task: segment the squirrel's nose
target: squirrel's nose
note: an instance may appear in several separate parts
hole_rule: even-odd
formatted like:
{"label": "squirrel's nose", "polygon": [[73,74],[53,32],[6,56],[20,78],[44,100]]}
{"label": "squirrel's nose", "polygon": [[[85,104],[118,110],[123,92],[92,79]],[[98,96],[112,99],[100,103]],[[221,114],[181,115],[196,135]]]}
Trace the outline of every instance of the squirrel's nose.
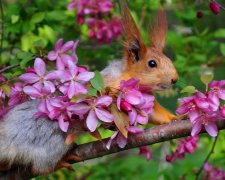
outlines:
{"label": "squirrel's nose", "polygon": [[171,82],[173,84],[175,84],[177,81],[177,79],[172,79]]}

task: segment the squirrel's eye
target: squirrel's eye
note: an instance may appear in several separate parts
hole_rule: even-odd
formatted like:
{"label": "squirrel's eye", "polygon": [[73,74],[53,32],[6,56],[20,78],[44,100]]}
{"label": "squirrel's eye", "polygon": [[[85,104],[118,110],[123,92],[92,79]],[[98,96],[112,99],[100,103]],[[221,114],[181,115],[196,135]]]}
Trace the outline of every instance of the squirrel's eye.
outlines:
{"label": "squirrel's eye", "polygon": [[158,67],[157,66],[157,64],[155,60],[151,60],[148,62],[148,66],[152,68]]}

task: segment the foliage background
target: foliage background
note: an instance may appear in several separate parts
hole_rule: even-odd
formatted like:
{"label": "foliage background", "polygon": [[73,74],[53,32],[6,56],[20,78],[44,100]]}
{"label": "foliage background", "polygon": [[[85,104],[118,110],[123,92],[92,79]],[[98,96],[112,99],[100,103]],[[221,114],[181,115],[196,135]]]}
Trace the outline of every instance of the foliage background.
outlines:
{"label": "foliage background", "polygon": [[[66,10],[69,1],[39,0],[32,1],[20,0],[6,0],[1,2],[1,41],[0,67],[16,64],[20,64],[20,66],[4,74],[8,78],[12,79],[22,73],[26,67],[32,65],[35,56],[39,56],[42,49],[48,51],[52,49],[57,39],[62,37],[65,41],[70,40],[81,39],[77,51],[80,64],[89,65],[90,69],[101,69],[106,66],[109,61],[121,58],[123,54],[120,42],[121,38],[114,41],[110,44],[99,44],[94,40],[88,38],[87,24],[81,25],[77,25],[75,20],[76,16],[75,10],[71,11]],[[225,29],[224,25],[225,11],[215,15],[209,10],[207,1],[198,4],[197,1],[153,0],[133,0],[128,2],[132,14],[139,26],[145,43],[149,44],[147,36],[147,27],[153,14],[157,8],[162,6],[167,9],[169,29],[165,54],[171,58],[178,71],[180,78],[174,89],[169,91],[157,94],[159,101],[166,107],[172,111],[177,107],[176,100],[181,89],[188,85],[193,85],[200,89],[205,88],[200,79],[201,73],[208,69],[212,70],[216,79],[225,79],[224,68],[225,70]],[[146,161],[145,158],[138,155],[138,150],[136,149],[80,163],[74,165],[75,172],[70,172],[66,170],[60,170],[47,177],[39,177],[35,179],[178,179],[184,177],[187,179],[195,179],[194,174],[202,164],[210,149],[212,142],[212,138],[205,135],[201,136],[198,150],[193,154],[189,155],[183,160],[178,160],[172,164],[165,162],[165,155],[176,147],[176,140],[151,146],[153,156],[151,161]],[[219,140],[216,147],[215,151],[210,160],[213,165],[218,166],[225,170],[224,156],[225,154],[225,136],[224,132],[220,132]],[[87,135],[85,135],[78,139],[78,143],[82,143],[95,140]],[[119,16],[120,12],[118,1],[114,0],[115,7],[112,13]],[[201,19],[196,18],[196,12],[201,9],[204,15]],[[103,130],[102,134],[105,138],[110,135]],[[223,0],[217,2],[219,2],[225,5]],[[183,97],[188,94],[182,94]]]}

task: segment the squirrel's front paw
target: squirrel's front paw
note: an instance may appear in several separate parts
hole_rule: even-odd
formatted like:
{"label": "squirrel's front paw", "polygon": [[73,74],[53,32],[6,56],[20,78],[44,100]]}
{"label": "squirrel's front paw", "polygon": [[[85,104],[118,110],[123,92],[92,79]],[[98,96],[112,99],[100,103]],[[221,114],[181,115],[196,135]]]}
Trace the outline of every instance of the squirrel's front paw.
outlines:
{"label": "squirrel's front paw", "polygon": [[187,114],[182,114],[184,115],[174,115],[173,120],[173,121],[180,120],[186,120],[188,118]]}
{"label": "squirrel's front paw", "polygon": [[56,165],[55,170],[60,170],[58,169],[64,168],[68,169],[70,171],[74,171],[74,169],[73,169],[71,164],[69,163],[70,161],[75,162],[82,160],[77,156],[73,154],[70,154],[68,155],[62,159],[62,160],[58,162],[57,167]]}

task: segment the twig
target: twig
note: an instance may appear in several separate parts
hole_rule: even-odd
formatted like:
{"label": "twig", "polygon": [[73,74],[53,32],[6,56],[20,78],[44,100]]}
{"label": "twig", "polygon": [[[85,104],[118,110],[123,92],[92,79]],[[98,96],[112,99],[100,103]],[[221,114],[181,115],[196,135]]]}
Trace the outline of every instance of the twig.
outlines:
{"label": "twig", "polygon": [[219,134],[218,132],[218,135],[215,137],[214,142],[209,153],[203,163],[201,167],[196,174],[196,176],[195,180],[198,180],[199,176],[201,173],[203,169],[205,164],[209,159],[214,152],[215,147],[218,139]]}
{"label": "twig", "polygon": [[8,70],[19,66],[19,64],[13,64],[15,65],[8,66],[0,70],[0,74]]}

